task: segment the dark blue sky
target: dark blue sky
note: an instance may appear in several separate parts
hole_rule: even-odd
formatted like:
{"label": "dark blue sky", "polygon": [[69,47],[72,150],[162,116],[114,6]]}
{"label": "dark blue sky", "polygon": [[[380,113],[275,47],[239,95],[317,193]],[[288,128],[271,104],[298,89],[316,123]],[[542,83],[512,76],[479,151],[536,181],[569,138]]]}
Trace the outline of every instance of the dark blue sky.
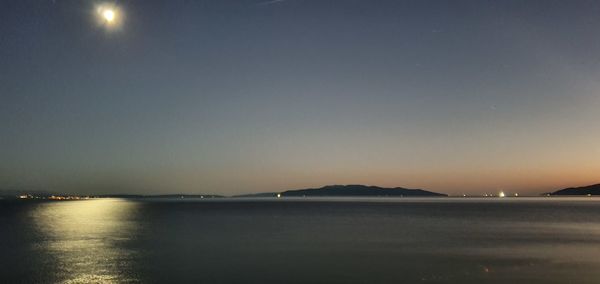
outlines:
{"label": "dark blue sky", "polygon": [[[321,0],[249,1],[78,1],[7,0],[0,3],[0,188],[33,188],[85,193],[134,192],[239,193],[352,183],[423,188],[455,194],[506,191],[539,192],[566,186],[598,182],[600,169],[600,127],[597,120],[600,107],[600,1],[331,1]],[[107,3],[118,7],[119,24],[111,27],[99,21],[96,8]]]}

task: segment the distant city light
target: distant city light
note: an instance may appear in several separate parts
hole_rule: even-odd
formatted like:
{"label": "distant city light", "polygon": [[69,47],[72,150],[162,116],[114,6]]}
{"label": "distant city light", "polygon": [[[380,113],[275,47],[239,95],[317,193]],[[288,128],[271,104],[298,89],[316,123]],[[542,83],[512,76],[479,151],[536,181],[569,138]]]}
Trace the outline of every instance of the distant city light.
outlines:
{"label": "distant city light", "polygon": [[502,191],[500,191],[498,196],[501,198],[504,198],[505,197],[505,193]]}

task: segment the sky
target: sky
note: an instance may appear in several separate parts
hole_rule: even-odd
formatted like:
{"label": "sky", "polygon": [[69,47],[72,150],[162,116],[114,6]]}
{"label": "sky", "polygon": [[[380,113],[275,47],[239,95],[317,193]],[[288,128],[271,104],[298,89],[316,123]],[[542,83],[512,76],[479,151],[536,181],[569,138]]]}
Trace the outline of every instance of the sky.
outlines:
{"label": "sky", "polygon": [[[0,0],[0,189],[34,189],[86,194],[113,193],[208,193],[229,195],[323,186],[329,184],[362,184],[423,189],[452,194],[479,194],[502,191],[532,194],[600,182],[600,1],[478,1],[255,0],[89,1],[73,0]],[[99,18],[98,7],[113,5],[117,19],[112,25]]]}

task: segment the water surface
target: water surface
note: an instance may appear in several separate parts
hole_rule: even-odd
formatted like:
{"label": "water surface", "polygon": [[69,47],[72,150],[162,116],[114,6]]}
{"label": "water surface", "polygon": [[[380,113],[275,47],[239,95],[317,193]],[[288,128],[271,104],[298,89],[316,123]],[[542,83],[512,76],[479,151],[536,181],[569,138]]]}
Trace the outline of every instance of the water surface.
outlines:
{"label": "water surface", "polygon": [[428,198],[421,199],[401,198],[321,199],[168,199],[97,199],[77,201],[42,201],[0,200],[0,270],[1,282],[75,283],[90,282],[98,283],[125,282],[164,283],[416,283],[600,283],[600,200],[593,198],[517,198],[495,199]]}

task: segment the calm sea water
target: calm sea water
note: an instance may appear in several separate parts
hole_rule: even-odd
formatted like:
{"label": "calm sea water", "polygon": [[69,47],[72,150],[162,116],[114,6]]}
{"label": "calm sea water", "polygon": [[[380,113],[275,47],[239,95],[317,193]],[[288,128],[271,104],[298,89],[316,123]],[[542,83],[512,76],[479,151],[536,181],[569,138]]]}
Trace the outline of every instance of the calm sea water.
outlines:
{"label": "calm sea water", "polygon": [[374,199],[235,200],[140,200],[106,199],[55,202],[43,201],[0,201],[0,283],[80,283],[84,282],[201,283],[600,283],[600,200],[593,198],[569,199],[548,198],[488,199]]}

